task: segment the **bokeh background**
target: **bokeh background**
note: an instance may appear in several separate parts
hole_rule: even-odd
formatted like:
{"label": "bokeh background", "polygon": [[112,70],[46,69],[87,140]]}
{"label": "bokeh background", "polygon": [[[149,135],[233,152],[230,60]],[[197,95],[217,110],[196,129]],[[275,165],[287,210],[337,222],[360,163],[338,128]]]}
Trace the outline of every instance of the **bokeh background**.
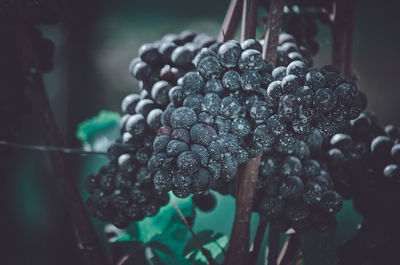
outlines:
{"label": "bokeh background", "polygon": [[[68,145],[77,148],[80,144],[75,135],[77,124],[95,115],[101,110],[109,110],[119,112],[121,99],[127,94],[137,91],[137,83],[128,71],[128,65],[131,59],[136,56],[139,45],[159,39],[167,32],[179,32],[187,28],[217,36],[228,5],[229,0],[204,0],[200,1],[170,0],[124,1],[89,0],[85,1],[69,1],[61,11],[62,16],[58,25],[41,27],[42,32],[55,43],[54,70],[44,76],[49,97],[57,120]],[[1,221],[3,232],[1,264],[35,265],[40,264],[85,264],[84,260],[76,245],[73,232],[64,205],[57,178],[52,170],[47,154],[23,150],[10,150],[6,159],[0,159],[1,163],[8,161],[1,173],[2,202]],[[357,86],[368,95],[370,109],[376,112],[382,124],[392,123],[400,126],[400,83],[399,64],[400,60],[398,10],[395,1],[385,1],[357,0],[353,61],[354,71],[358,78]],[[107,160],[100,158],[71,156],[77,183],[81,185],[83,179],[88,172],[94,172]],[[43,144],[43,138],[35,116],[30,113],[25,113],[20,139],[22,143]],[[330,62],[331,46],[330,31],[321,24],[318,39],[322,49],[314,61],[314,66],[320,67]]]}

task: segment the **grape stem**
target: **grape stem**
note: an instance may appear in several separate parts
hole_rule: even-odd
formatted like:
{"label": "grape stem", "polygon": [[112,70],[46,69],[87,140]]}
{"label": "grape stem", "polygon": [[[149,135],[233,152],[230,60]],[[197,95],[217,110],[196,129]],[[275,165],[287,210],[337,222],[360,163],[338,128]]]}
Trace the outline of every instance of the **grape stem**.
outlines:
{"label": "grape stem", "polygon": [[175,209],[182,221],[187,228],[191,234],[197,246],[206,258],[209,264],[213,265],[217,265],[217,264],[212,257],[210,253],[207,249],[203,247],[200,240],[195,233],[182,212],[176,203],[172,200],[170,200],[171,204]]}
{"label": "grape stem", "polygon": [[237,177],[240,178],[240,183],[238,191],[236,195],[236,210],[234,222],[231,235],[225,264],[234,265],[239,265],[244,264],[248,253],[249,243],[250,222],[251,214],[253,207],[253,197],[259,170],[259,166],[261,158],[260,156],[250,160],[250,161],[240,167]]}
{"label": "grape stem", "polygon": [[243,4],[242,17],[241,38],[241,42],[242,42],[247,39],[254,38],[256,37],[257,17],[258,1],[259,0],[244,0]]}
{"label": "grape stem", "polygon": [[279,35],[280,31],[282,25],[283,15],[284,0],[271,0],[269,7],[268,17],[267,24],[267,28],[264,41],[263,52],[263,59],[270,62],[275,68],[277,57],[277,48],[279,39]]}
{"label": "grape stem", "polygon": [[267,264],[270,265],[277,265],[277,263],[279,252],[280,238],[280,234],[278,229],[272,225],[271,224],[269,228],[268,239],[268,254],[267,258],[268,262]]}
{"label": "grape stem", "polygon": [[333,17],[332,34],[333,45],[332,52],[332,63],[348,78],[355,79],[352,72],[352,65],[353,43],[354,24],[355,10],[355,0],[336,0],[335,5]]}
{"label": "grape stem", "polygon": [[267,221],[262,219],[259,223],[257,229],[255,239],[253,245],[253,250],[251,251],[248,264],[256,264],[261,248],[263,242],[266,229],[268,223]]}
{"label": "grape stem", "polygon": [[[21,70],[25,76],[26,88],[28,95],[31,100],[33,109],[39,117],[42,132],[48,144],[53,146],[64,147],[64,141],[61,134],[51,109],[44,85],[43,78],[36,55],[33,50],[32,45],[27,33],[26,25],[19,20],[12,27],[15,33],[15,37]],[[109,263],[104,250],[101,246],[94,228],[87,214],[76,185],[72,172],[73,167],[69,162],[65,154],[59,151],[53,151],[49,153],[56,175],[59,176],[61,185],[65,198],[65,203],[75,230],[79,246],[86,254],[90,264],[95,265],[108,265]]]}
{"label": "grape stem", "polygon": [[301,244],[300,237],[301,239],[301,234],[299,233],[296,233],[289,235],[282,248],[278,258],[278,265],[290,265],[294,263],[297,259],[297,254]]}
{"label": "grape stem", "polygon": [[244,0],[231,0],[230,4],[229,6],[224,20],[218,37],[218,41],[220,42],[224,42],[230,39],[233,39],[236,33],[240,20],[240,15],[242,11],[243,1]]}
{"label": "grape stem", "polygon": [[[258,156],[240,167],[236,178],[239,179],[239,187],[236,193],[236,212],[225,263],[231,265],[238,265],[245,264],[248,255],[249,245],[250,222],[251,214],[253,207],[253,199],[258,175],[261,156]],[[269,13],[269,18],[274,17],[276,19],[268,19],[268,33],[266,37],[266,41],[263,48],[263,58],[275,58],[275,60],[271,62],[275,64],[277,56],[277,47],[282,19],[284,0],[272,0],[271,3]],[[254,21],[253,25],[254,29],[250,29],[255,35],[255,29],[257,25],[257,3],[246,3],[245,1],[244,6],[243,14],[251,14],[251,12],[256,15],[250,20]],[[242,27],[242,36],[248,36],[248,33],[243,34],[243,29],[250,30],[247,24]],[[242,23],[244,24],[249,23],[249,19],[245,19]],[[245,9],[252,9],[253,11],[247,10]],[[273,48],[266,46],[272,46]]]}

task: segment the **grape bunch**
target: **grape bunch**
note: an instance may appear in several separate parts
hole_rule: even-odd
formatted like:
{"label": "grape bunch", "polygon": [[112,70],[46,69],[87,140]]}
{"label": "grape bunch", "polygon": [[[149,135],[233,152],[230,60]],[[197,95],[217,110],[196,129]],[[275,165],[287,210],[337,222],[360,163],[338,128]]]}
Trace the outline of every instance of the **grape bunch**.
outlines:
{"label": "grape bunch", "polygon": [[89,175],[86,179],[85,186],[90,195],[87,204],[88,211],[94,216],[106,222],[111,222],[119,228],[124,228],[132,222],[140,220],[147,216],[152,216],[156,214],[160,207],[168,203],[169,197],[167,193],[157,194],[154,189],[151,176],[148,169],[148,165],[153,149],[153,142],[162,125],[161,120],[163,111],[169,103],[168,93],[179,77],[183,75],[185,70],[193,68],[192,61],[194,54],[205,45],[215,42],[212,38],[204,34],[197,34],[188,30],[177,34],[167,34],[161,40],[151,44],[143,44],[139,50],[139,57],[133,59],[129,67],[131,72],[138,80],[142,92],[138,94],[129,94],[122,100],[121,107],[123,114],[120,121],[121,137],[108,150],[109,163],[101,168],[98,174]]}
{"label": "grape bunch", "polygon": [[262,132],[256,129],[256,125],[261,123],[272,114],[273,105],[266,92],[266,88],[272,80],[272,67],[270,63],[264,61],[261,54],[262,45],[256,40],[250,39],[241,44],[232,40],[222,43],[216,43],[207,48],[203,48],[193,61],[196,67],[195,71],[187,72],[169,92],[170,103],[163,113],[162,120],[163,126],[154,142],[154,154],[149,163],[149,169],[153,172],[155,188],[161,193],[172,190],[177,197],[185,197],[194,192],[201,192],[211,188],[217,189],[225,183],[233,181],[240,164],[244,163],[250,158],[261,154],[265,146],[256,143]]}
{"label": "grape bunch", "polygon": [[185,30],[178,34],[169,33],[164,36],[159,40],[152,43],[143,44],[139,49],[138,53],[138,57],[134,58],[129,65],[129,69],[131,73],[139,82],[139,89],[151,91],[153,86],[157,81],[162,80],[169,82],[171,84],[175,84],[178,78],[182,77],[186,72],[195,69],[192,61],[196,54],[204,47],[208,47],[217,41],[203,32],[198,34],[190,30]]}
{"label": "grape bunch", "polygon": [[[358,118],[351,121],[351,126],[348,132],[336,134],[331,138],[326,150],[326,160],[332,173],[333,180],[339,191],[348,199],[353,198],[355,209],[365,216],[369,214],[374,215],[383,211],[392,213],[385,208],[396,207],[400,201],[400,132],[395,126],[389,125],[383,128],[377,122],[375,116],[371,113],[366,112],[361,114]],[[386,194],[384,197],[378,194]]]}
{"label": "grape bunch", "polygon": [[353,199],[353,206],[363,217],[363,222],[354,237],[350,239],[339,247],[337,252],[342,264],[363,264],[368,261],[374,264],[393,264],[397,254],[397,241],[400,234],[398,227],[400,220],[397,213],[400,202],[400,130],[392,125],[380,127],[374,114],[370,112],[364,112],[356,119],[351,121],[351,126],[348,131],[334,135],[326,145],[325,152],[325,159],[332,174],[332,179],[338,191],[347,199]]}
{"label": "grape bunch", "polygon": [[323,228],[335,222],[334,216],[341,208],[343,203],[342,198],[335,190],[329,173],[326,165],[319,157],[323,141],[323,136],[316,128],[313,133],[307,137],[302,138],[302,140],[298,139],[291,154],[280,154],[275,151],[264,154],[261,161],[254,202],[255,211],[259,213],[261,218],[265,219],[275,226],[284,231],[292,227],[298,232],[305,231],[310,227],[319,228]]}
{"label": "grape bunch", "polygon": [[101,168],[101,170],[96,174],[91,175],[86,178],[85,187],[91,196],[87,201],[88,211],[94,216],[105,222],[111,222],[116,226],[120,228],[124,228],[134,221],[138,221],[147,216],[154,216],[158,211],[160,207],[168,203],[169,199],[168,194],[157,194],[154,189],[150,173],[147,168],[147,164],[152,152],[152,144],[157,131],[161,125],[161,106],[149,98],[147,91],[144,91],[140,94],[130,94],[125,97],[122,102],[121,107],[124,114],[120,120],[121,132],[121,136],[108,150],[109,163]]}

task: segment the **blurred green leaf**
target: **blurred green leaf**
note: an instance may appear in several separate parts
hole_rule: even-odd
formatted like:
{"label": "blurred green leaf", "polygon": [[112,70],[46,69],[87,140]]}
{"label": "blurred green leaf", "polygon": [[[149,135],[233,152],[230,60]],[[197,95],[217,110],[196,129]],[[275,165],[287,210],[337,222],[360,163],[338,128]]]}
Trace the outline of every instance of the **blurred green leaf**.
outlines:
{"label": "blurred green leaf", "polygon": [[[214,232],[211,230],[205,230],[201,231],[196,234],[202,246],[203,246],[211,242],[213,242],[224,236],[222,233],[215,233],[217,234],[213,235]],[[187,243],[184,250],[183,254],[186,255],[191,252],[197,249],[198,251],[198,247],[194,238],[192,237]]]}
{"label": "blurred green leaf", "polygon": [[76,133],[76,137],[83,142],[89,142],[90,137],[95,133],[106,128],[111,127],[119,123],[120,115],[119,113],[110,111],[102,110],[101,110],[98,115],[97,115],[78,124],[77,132]]}
{"label": "blurred green leaf", "polygon": [[161,242],[157,240],[152,240],[154,241],[150,241],[147,245],[154,249],[156,249],[161,251],[170,255],[174,255],[173,251],[166,245]]}
{"label": "blurred green leaf", "polygon": [[92,151],[107,151],[108,147],[119,137],[119,123],[120,117],[119,113],[103,110],[99,112],[99,114],[89,119],[84,121],[79,124],[77,129],[76,136],[82,143],[85,150]]}

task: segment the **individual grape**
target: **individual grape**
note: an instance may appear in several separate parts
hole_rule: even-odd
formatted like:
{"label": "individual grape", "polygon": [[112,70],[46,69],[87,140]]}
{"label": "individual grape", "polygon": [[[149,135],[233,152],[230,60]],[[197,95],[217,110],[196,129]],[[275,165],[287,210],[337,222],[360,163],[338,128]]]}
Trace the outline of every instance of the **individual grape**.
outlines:
{"label": "individual grape", "polygon": [[231,124],[231,132],[235,135],[241,137],[243,137],[249,135],[251,132],[251,124],[245,119],[241,118],[237,118],[233,120]]}
{"label": "individual grape", "polygon": [[254,91],[258,89],[261,85],[262,81],[260,74],[256,71],[251,70],[247,70],[241,74],[241,86],[243,90],[248,91]]}
{"label": "individual grape", "polygon": [[183,90],[181,86],[174,86],[169,90],[168,95],[170,102],[174,104],[174,106],[181,106],[183,103],[184,98],[183,94]]}
{"label": "individual grape", "polygon": [[190,151],[185,151],[178,156],[177,160],[177,164],[178,168],[184,172],[188,173],[192,173],[199,169],[200,162],[200,158],[198,154],[194,152]]}
{"label": "individual grape", "polygon": [[297,76],[295,75],[288,75],[284,77],[281,82],[282,90],[286,93],[292,93],[296,91],[296,89],[302,85],[301,79]]}
{"label": "individual grape", "polygon": [[295,75],[301,78],[305,78],[308,70],[304,62],[302,61],[293,61],[287,66],[286,70],[286,74],[289,75]]}
{"label": "individual grape", "polygon": [[214,116],[217,116],[220,112],[221,104],[221,100],[219,96],[217,94],[213,93],[207,93],[204,97],[202,103],[201,102],[201,107],[202,111],[206,112]]}
{"label": "individual grape", "polygon": [[336,214],[342,208],[343,202],[342,198],[341,197],[337,192],[333,191],[327,191],[322,194],[322,195],[319,207],[326,212],[332,214]]}
{"label": "individual grape", "polygon": [[243,51],[240,56],[238,63],[238,65],[241,71],[252,70],[260,70],[263,66],[263,60],[261,52],[253,49],[250,49]]}
{"label": "individual grape", "polygon": [[125,128],[126,131],[133,135],[140,135],[145,131],[146,127],[146,122],[143,115],[139,114],[135,114],[130,117],[129,118],[126,123]]}
{"label": "individual grape", "polygon": [[218,50],[218,57],[220,60],[221,64],[227,68],[233,68],[238,65],[237,64],[239,59],[242,52],[242,50],[239,44],[235,42],[231,41],[228,41],[220,46]]}
{"label": "individual grape", "polygon": [[305,84],[311,88],[315,90],[317,90],[324,87],[326,82],[323,74],[317,71],[311,71],[307,73],[305,79]]}
{"label": "individual grape", "polygon": [[221,106],[221,114],[227,118],[237,118],[242,111],[240,104],[237,99],[231,96],[227,96],[222,99]]}
{"label": "individual grape", "polygon": [[142,116],[147,116],[147,115],[150,111],[156,107],[156,106],[153,100],[147,99],[141,99],[137,104],[135,110],[136,113],[139,114],[144,115]]}
{"label": "individual grape", "polygon": [[195,144],[205,145],[209,144],[213,139],[217,137],[217,133],[214,129],[214,128],[208,125],[203,124],[199,123],[192,126],[190,130],[190,135],[192,142],[197,143]]}
{"label": "individual grape", "polygon": [[323,191],[322,187],[317,183],[313,182],[308,182],[304,187],[304,189],[303,198],[308,205],[317,205],[321,200],[322,195]]}
{"label": "individual grape", "polygon": [[200,92],[204,85],[204,83],[203,79],[199,73],[195,72],[188,72],[183,76],[182,83],[182,87],[184,95],[186,95],[195,94]]}
{"label": "individual grape", "polygon": [[283,213],[285,205],[284,201],[278,197],[274,196],[270,196],[269,198],[268,196],[263,198],[263,199],[260,203],[259,211],[261,215],[261,216],[269,218],[275,218],[279,217]]}
{"label": "individual grape", "polygon": [[206,166],[209,159],[209,154],[207,148],[201,145],[196,144],[192,144],[190,147],[190,150],[198,154],[200,158],[200,162],[202,166]]}
{"label": "individual grape", "polygon": [[273,111],[268,103],[264,101],[255,101],[252,106],[250,110],[250,116],[256,121],[264,121],[273,114]]}
{"label": "individual grape", "polygon": [[148,43],[144,44],[140,47],[138,52],[139,56],[143,62],[145,62],[151,65],[154,65],[158,63],[160,58],[160,55],[157,48],[151,43]]}
{"label": "individual grape", "polygon": [[171,55],[171,62],[175,65],[181,67],[186,65],[190,63],[194,57],[194,53],[191,50],[184,46],[177,46],[179,47],[175,48]]}
{"label": "individual grape", "polygon": [[176,140],[172,140],[167,144],[166,149],[166,151],[167,155],[172,156],[177,156],[184,152],[184,151],[188,151],[189,149],[188,145],[186,143]]}
{"label": "individual grape", "polygon": [[202,191],[206,190],[209,186],[210,181],[212,177],[208,170],[202,168],[201,167],[195,175],[193,182],[193,186],[196,191]]}
{"label": "individual grape", "polygon": [[197,121],[196,113],[191,109],[187,107],[180,107],[173,111],[171,117],[171,124],[174,129],[179,128],[189,129],[192,125],[196,123]]}
{"label": "individual grape", "polygon": [[202,109],[203,96],[200,94],[191,94],[184,99],[183,104],[184,107],[187,107],[193,110],[197,113],[199,113]]}
{"label": "individual grape", "polygon": [[355,98],[357,94],[357,88],[354,82],[346,82],[336,87],[335,91],[338,101],[344,103],[342,104],[348,105],[352,104],[352,103]]}
{"label": "individual grape", "polygon": [[153,130],[153,131],[157,131],[161,126],[161,119],[162,113],[163,113],[161,109],[152,109],[147,116],[146,122],[149,128]]}
{"label": "individual grape", "polygon": [[272,72],[272,76],[275,80],[279,80],[281,81],[286,75],[286,67],[284,66],[279,66],[275,68]]}
{"label": "individual grape", "polygon": [[192,200],[195,206],[196,205],[201,211],[205,212],[209,212],[213,210],[216,206],[216,199],[214,195],[212,193],[208,192],[203,192],[205,193],[195,194],[192,198]]}
{"label": "individual grape", "polygon": [[[294,156],[287,156],[283,161],[282,165],[281,174],[281,175],[286,176],[299,176],[303,175],[303,167],[300,159]],[[305,166],[304,170],[307,170]]]}
{"label": "individual grape", "polygon": [[335,106],[336,102],[336,97],[335,92],[328,88],[321,88],[316,91],[315,94],[314,102],[314,106],[318,111],[325,112],[331,111]]}
{"label": "individual grape", "polygon": [[219,61],[216,57],[212,56],[208,56],[199,61],[197,68],[200,74],[205,78],[210,79],[217,78],[221,75],[222,69],[222,67]]}
{"label": "individual grape", "polygon": [[220,96],[223,94],[224,89],[220,80],[216,79],[212,79],[207,81],[204,87],[204,92],[205,94],[210,93],[214,93]]}
{"label": "individual grape", "polygon": [[222,86],[232,92],[237,91],[241,88],[241,77],[239,73],[233,70],[229,70],[231,71],[227,71],[223,76],[222,81]]}
{"label": "individual grape", "polygon": [[237,158],[230,153],[226,153],[223,160],[221,164],[221,170],[225,179],[228,180],[232,180],[235,176],[237,172],[238,168],[238,162]]}
{"label": "individual grape", "polygon": [[295,199],[301,197],[302,193],[303,195],[304,185],[300,178],[295,176],[290,176],[285,180],[279,188],[279,194],[283,197],[281,198],[290,199]]}
{"label": "individual grape", "polygon": [[121,109],[124,113],[133,114],[134,114],[136,105],[140,100],[140,96],[137,94],[128,94],[123,100],[121,104]]}
{"label": "individual grape", "polygon": [[251,49],[256,50],[261,53],[262,51],[262,46],[257,40],[253,39],[247,39],[241,43],[241,46],[242,50],[249,50]]}
{"label": "individual grape", "polygon": [[155,102],[160,105],[166,105],[170,102],[169,101],[168,93],[171,88],[171,85],[167,82],[163,80],[156,82],[153,86],[151,90],[151,95]]}

